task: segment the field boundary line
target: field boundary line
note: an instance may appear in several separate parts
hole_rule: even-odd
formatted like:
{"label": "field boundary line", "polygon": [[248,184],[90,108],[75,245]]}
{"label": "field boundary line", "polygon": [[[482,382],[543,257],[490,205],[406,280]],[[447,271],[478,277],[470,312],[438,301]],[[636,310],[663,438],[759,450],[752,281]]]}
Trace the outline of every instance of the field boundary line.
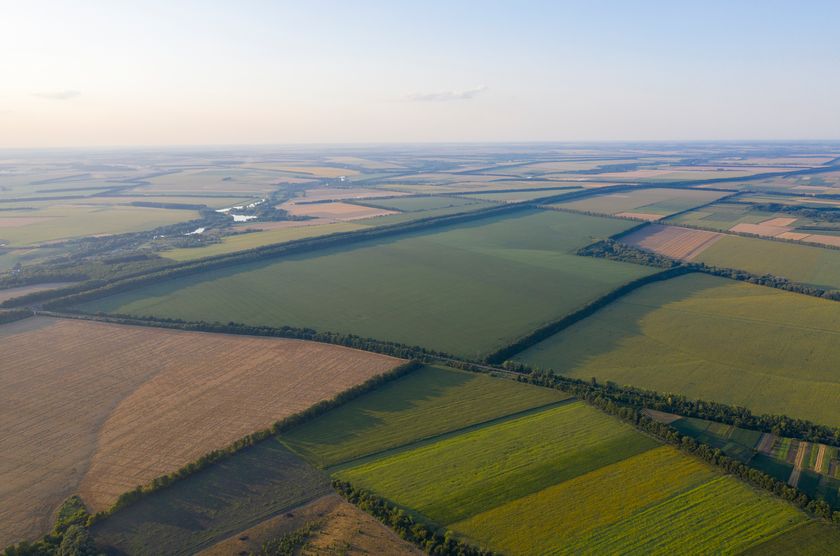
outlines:
{"label": "field boundary line", "polygon": [[[349,459],[323,468],[325,472],[330,473],[354,467],[377,460],[386,455],[395,455],[467,433],[479,430],[519,418],[537,414],[555,408],[581,401],[572,396],[568,398],[537,406],[462,427],[411,441],[403,444]],[[292,448],[284,444],[287,448],[296,454]]]}
{"label": "field boundary line", "polygon": [[249,519],[243,528],[237,525],[231,530],[229,526],[225,531],[221,532],[217,529],[215,533],[209,538],[195,545],[185,552],[179,552],[174,554],[192,555],[217,544],[223,540],[246,530],[283,513],[288,512],[309,504],[319,499],[334,495],[335,491],[330,485],[330,477],[326,477],[326,486],[327,490],[322,493],[313,494],[311,497],[299,503],[294,503],[279,509],[266,512],[259,512],[259,515],[254,519]]}
{"label": "field boundary line", "polygon": [[498,364],[550,337],[592,315],[616,300],[645,285],[673,278],[696,271],[684,264],[656,272],[626,283],[555,321],[549,323],[516,340],[510,344],[491,353],[484,358],[485,362]]}

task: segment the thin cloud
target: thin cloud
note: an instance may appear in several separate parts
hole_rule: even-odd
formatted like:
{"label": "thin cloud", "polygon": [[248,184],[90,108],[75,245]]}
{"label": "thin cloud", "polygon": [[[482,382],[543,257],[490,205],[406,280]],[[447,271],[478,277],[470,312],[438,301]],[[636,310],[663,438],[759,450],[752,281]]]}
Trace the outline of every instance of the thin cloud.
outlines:
{"label": "thin cloud", "polygon": [[445,91],[426,93],[413,93],[407,96],[407,100],[421,102],[441,102],[465,100],[469,100],[474,98],[481,93],[487,90],[487,87],[483,85],[475,88],[461,91]]}
{"label": "thin cloud", "polygon": [[32,93],[34,96],[45,99],[54,100],[66,100],[74,98],[80,96],[82,92],[75,90],[69,90],[52,91],[38,92]]}

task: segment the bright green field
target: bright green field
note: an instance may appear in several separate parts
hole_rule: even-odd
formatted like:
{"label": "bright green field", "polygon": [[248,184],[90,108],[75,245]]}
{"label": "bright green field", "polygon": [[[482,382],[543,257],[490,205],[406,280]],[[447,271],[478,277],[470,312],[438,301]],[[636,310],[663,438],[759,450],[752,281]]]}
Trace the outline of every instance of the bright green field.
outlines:
{"label": "bright green field", "polygon": [[564,203],[559,203],[555,206],[583,211],[613,214],[621,212],[633,212],[663,215],[671,214],[713,201],[727,194],[721,192],[704,190],[655,188],[656,189],[643,189],[599,195]]}
{"label": "bright green field", "polygon": [[228,268],[161,283],[83,304],[84,310],[264,325],[289,325],[341,332],[423,346],[465,356],[482,356],[604,294],[623,283],[654,272],[653,268],[573,255],[578,247],[628,228],[632,222],[550,211],[524,210],[513,214],[484,219],[449,227]]}
{"label": "bright green field", "polygon": [[603,467],[477,515],[450,527],[484,546],[510,555],[595,553],[602,554],[711,554],[737,552],[805,520],[806,516],[786,503],[755,491],[732,478],[719,476],[711,467],[670,447],[660,447]]}
{"label": "bright green field", "polygon": [[490,376],[444,368],[427,366],[400,379],[387,384],[283,435],[282,439],[285,444],[309,461],[321,467],[333,466],[349,460],[407,444],[511,414],[565,399],[569,396],[556,390],[538,387]]}
{"label": "bright green field", "polygon": [[335,233],[352,231],[365,227],[358,224],[346,222],[328,224],[280,228],[230,236],[223,238],[221,242],[200,247],[192,248],[180,248],[159,252],[160,255],[173,260],[182,261],[193,260],[205,257],[230,253],[262,246]]}
{"label": "bright green field", "polygon": [[702,252],[694,260],[715,266],[741,269],[758,275],[771,274],[787,278],[794,281],[830,289],[840,289],[840,250],[816,247],[755,238],[726,235]]}
{"label": "bright green field", "polygon": [[0,213],[0,244],[7,243],[13,246],[26,246],[52,241],[86,236],[132,232],[152,229],[158,227],[198,218],[198,211],[125,206],[67,205],[56,205],[37,210],[13,211]]}
{"label": "bright green field", "polygon": [[555,369],[565,375],[586,379],[593,377],[660,391],[680,393],[692,397],[745,406],[759,413],[785,414],[830,425],[840,425],[840,369],[840,308],[835,302],[700,274],[691,274],[640,288],[566,330],[518,355],[516,359],[537,366]]}
{"label": "bright green field", "polygon": [[338,477],[360,487],[370,489],[443,525],[453,523],[563,481],[648,450],[657,445],[655,441],[611,417],[580,402],[575,402],[485,427],[337,472]]}

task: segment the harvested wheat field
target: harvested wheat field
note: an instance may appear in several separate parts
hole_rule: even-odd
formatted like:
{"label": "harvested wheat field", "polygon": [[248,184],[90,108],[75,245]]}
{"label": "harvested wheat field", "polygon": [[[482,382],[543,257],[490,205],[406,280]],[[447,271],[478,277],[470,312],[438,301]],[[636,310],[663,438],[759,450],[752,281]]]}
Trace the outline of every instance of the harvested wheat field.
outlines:
{"label": "harvested wheat field", "polygon": [[370,218],[378,216],[384,216],[394,214],[398,214],[398,211],[364,206],[337,201],[332,202],[304,203],[287,202],[279,207],[295,216],[306,216],[334,221],[343,221]]}
{"label": "harvested wheat field", "polygon": [[691,260],[720,239],[723,235],[719,233],[678,227],[652,224],[621,238],[622,242],[629,245],[654,252],[677,259]]}
{"label": "harvested wheat field", "polygon": [[174,470],[213,449],[220,448],[245,435],[395,367],[401,360],[351,349],[303,341],[180,331],[73,320],[36,317],[0,326],[0,339],[4,348],[0,354],[0,455],[0,547],[22,539],[31,539],[49,530],[53,510],[68,496],[78,492],[93,511],[106,509],[121,493]]}
{"label": "harvested wheat field", "polygon": [[234,554],[259,554],[263,544],[297,531],[310,531],[304,544],[299,550],[300,556],[336,554],[348,555],[383,554],[398,556],[419,556],[423,553],[371,516],[332,493],[306,505],[274,517],[200,552],[199,556],[226,556]]}
{"label": "harvested wheat field", "polygon": [[731,227],[729,231],[740,233],[745,233],[763,236],[775,237],[784,233],[793,231],[792,227],[774,225],[763,222],[758,224],[744,223],[737,224]]}

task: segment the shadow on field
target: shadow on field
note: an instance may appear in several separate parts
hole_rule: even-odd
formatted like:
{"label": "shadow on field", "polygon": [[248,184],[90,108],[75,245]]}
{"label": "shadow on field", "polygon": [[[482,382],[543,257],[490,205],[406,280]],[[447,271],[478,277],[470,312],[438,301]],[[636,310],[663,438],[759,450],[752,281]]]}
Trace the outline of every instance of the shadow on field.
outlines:
{"label": "shadow on field", "polygon": [[166,488],[154,493],[119,511],[94,526],[92,532],[99,547],[112,554],[188,554],[258,523],[266,518],[331,492],[328,477],[291,453],[275,439],[270,439],[234,455]]}

